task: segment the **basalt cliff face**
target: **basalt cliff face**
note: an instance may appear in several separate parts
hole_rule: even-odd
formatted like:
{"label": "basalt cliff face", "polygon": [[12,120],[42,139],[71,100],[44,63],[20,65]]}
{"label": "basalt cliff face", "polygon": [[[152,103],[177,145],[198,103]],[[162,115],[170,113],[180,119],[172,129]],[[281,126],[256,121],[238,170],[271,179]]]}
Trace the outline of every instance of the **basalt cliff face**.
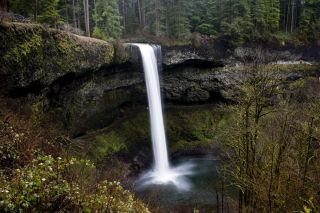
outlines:
{"label": "basalt cliff face", "polygon": [[[0,93],[1,97],[16,103],[16,107],[27,105],[31,108],[31,113],[40,113],[36,117],[42,120],[57,123],[69,131],[72,136],[84,135],[88,130],[100,129],[107,126],[122,117],[125,110],[131,107],[147,107],[147,102],[143,70],[140,62],[140,57],[136,50],[122,47],[91,38],[82,37],[51,29],[46,29],[39,25],[25,24],[0,24],[0,37],[3,42],[0,45]],[[244,76],[242,71],[246,69],[237,55],[244,55],[243,50],[239,49],[237,54],[225,59],[209,56],[208,51],[204,51],[191,47],[164,47],[162,52],[163,60],[161,75],[161,87],[166,104],[181,105],[203,104],[219,102],[232,103],[239,92],[239,87]],[[316,76],[320,74],[315,68],[310,72],[303,72],[304,66],[284,72],[282,79],[295,80],[308,76]],[[303,57],[283,51],[277,59],[284,60],[301,60]]]}

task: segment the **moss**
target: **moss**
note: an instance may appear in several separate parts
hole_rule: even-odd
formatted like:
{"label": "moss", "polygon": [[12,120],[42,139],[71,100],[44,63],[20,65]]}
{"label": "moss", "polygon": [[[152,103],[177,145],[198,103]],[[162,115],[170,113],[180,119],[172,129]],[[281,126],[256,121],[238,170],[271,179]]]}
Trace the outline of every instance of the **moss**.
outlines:
{"label": "moss", "polygon": [[76,52],[75,49],[76,45],[75,42],[70,39],[68,35],[60,34],[51,34],[53,35],[48,35],[49,37],[48,41],[49,40],[51,42],[47,42],[47,46],[46,49],[56,50],[52,52],[52,57],[54,60],[48,62],[53,64],[58,72],[66,73],[67,72],[73,71],[75,65],[77,65],[77,59],[81,53],[82,52]]}
{"label": "moss", "polygon": [[114,54],[114,48],[110,46],[111,47],[107,47],[106,46],[105,51],[103,55],[103,61],[104,63],[108,63],[112,62]]}
{"label": "moss", "polygon": [[105,158],[109,157],[113,155],[124,151],[127,150],[124,139],[114,131],[112,131],[107,134],[105,134],[97,135],[91,143],[91,148],[89,154],[89,155],[92,160],[93,158],[95,162],[98,162]]}
{"label": "moss", "polygon": [[16,63],[21,63],[26,57],[30,57],[29,54],[32,53],[38,52],[42,44],[42,38],[38,35],[34,35],[29,39],[28,39],[24,42],[15,46],[12,48],[5,54],[4,59],[5,60],[11,64]]}
{"label": "moss", "polygon": [[292,90],[299,89],[305,87],[306,83],[306,79],[298,79],[300,80],[293,81],[293,82],[289,84],[289,89]]}
{"label": "moss", "polygon": [[44,107],[45,107],[44,101],[39,97],[34,101],[34,102],[31,107],[32,111],[31,118],[33,125],[38,126],[42,123],[45,117]]}
{"label": "moss", "polygon": [[[197,106],[193,107],[186,107],[172,108],[165,111],[165,124],[168,144],[171,152],[199,149],[208,149],[216,144],[221,132],[226,125],[228,125],[229,119],[228,110],[223,107],[213,106]],[[149,115],[147,109],[141,110],[141,109],[137,112],[130,111],[133,113],[121,122],[109,127],[104,131],[97,134],[94,138],[110,138],[107,140],[103,140],[107,143],[109,143],[113,146],[114,141],[118,144],[124,145],[126,148],[119,151],[128,154],[134,154],[143,147],[151,147],[151,141]],[[110,145],[105,144],[108,150]]]}
{"label": "moss", "polygon": [[70,55],[72,51],[72,47],[71,42],[67,37],[63,37],[59,39],[57,39],[57,47],[59,51],[61,54]]}
{"label": "moss", "polygon": [[304,64],[300,63],[302,64],[284,64],[274,65],[270,64],[265,66],[266,71],[267,70],[269,69],[275,71],[273,70],[277,70],[281,72],[297,72],[308,73],[317,71],[319,68],[315,65]]}
{"label": "moss", "polygon": [[58,78],[70,72],[76,73],[86,71],[92,71],[97,69],[104,64],[109,64],[113,62],[114,49],[112,45],[106,42],[91,38],[79,36],[53,29],[46,29],[40,25],[28,24],[18,24],[14,23],[6,24],[0,23],[0,40],[5,41],[0,43],[0,75],[5,74],[7,79],[3,80],[8,81],[6,89],[9,90],[15,87],[24,87],[28,85],[32,82],[37,81],[44,85],[49,85]]}
{"label": "moss", "polygon": [[114,61],[118,63],[124,63],[128,61],[129,59],[129,55],[127,50],[126,52],[126,48],[125,45],[118,40],[114,43],[115,52],[114,55]]}

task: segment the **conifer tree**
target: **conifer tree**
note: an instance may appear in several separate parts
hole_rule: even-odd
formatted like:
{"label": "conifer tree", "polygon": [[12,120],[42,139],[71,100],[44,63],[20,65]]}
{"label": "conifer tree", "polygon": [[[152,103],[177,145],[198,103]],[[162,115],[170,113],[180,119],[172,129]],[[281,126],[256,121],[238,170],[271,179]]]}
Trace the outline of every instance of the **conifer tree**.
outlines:
{"label": "conifer tree", "polygon": [[119,11],[118,5],[116,0],[97,0],[96,3],[96,14],[94,14],[94,19],[95,25],[93,33],[93,36],[106,40],[110,38],[117,38],[122,34],[121,17]]}
{"label": "conifer tree", "polygon": [[161,0],[150,0],[145,2],[146,9],[145,13],[146,19],[145,23],[147,28],[148,32],[156,36],[162,36],[165,34],[166,26],[165,21],[166,23],[165,16],[165,9]]}
{"label": "conifer tree", "polygon": [[252,27],[252,23],[250,19],[250,10],[249,5],[247,0],[230,0],[225,3],[223,12],[223,16],[221,22],[221,33],[223,34],[223,38],[228,44],[230,48],[238,45],[245,40],[246,36],[248,36]]}
{"label": "conifer tree", "polygon": [[177,38],[186,37],[190,34],[190,23],[188,17],[190,16],[188,4],[190,2],[187,0],[177,0],[174,5],[173,7],[174,15],[173,15],[171,20],[172,28],[172,35]]}
{"label": "conifer tree", "polygon": [[300,41],[313,43],[319,45],[320,41],[320,0],[306,0],[304,6],[300,21],[298,31],[299,29],[299,35]]}
{"label": "conifer tree", "polygon": [[278,30],[279,29],[280,15],[280,4],[279,0],[267,0],[266,2],[265,15],[266,23],[267,27],[270,32],[274,32]]}

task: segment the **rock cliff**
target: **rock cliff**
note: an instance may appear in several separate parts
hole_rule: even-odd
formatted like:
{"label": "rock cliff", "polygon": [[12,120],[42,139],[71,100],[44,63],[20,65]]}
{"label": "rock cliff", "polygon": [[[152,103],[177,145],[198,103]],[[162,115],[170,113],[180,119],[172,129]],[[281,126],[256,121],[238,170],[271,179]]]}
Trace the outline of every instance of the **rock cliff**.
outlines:
{"label": "rock cliff", "polygon": [[[33,113],[40,113],[36,117],[42,120],[59,123],[74,136],[85,134],[89,130],[100,129],[110,124],[121,117],[125,108],[135,106],[147,107],[147,102],[143,70],[140,61],[139,53],[135,50],[129,50],[118,45],[95,39],[83,37],[52,29],[47,29],[42,26],[32,24],[2,23],[0,27],[0,39],[5,42],[0,43],[0,95],[9,99],[13,98],[20,103],[30,105]],[[165,102],[177,105],[183,105],[202,104],[219,102],[232,103],[238,93],[245,66],[241,62],[241,56],[249,57],[244,50],[239,49],[233,56],[219,59],[214,53],[210,58],[206,51],[197,50],[191,47],[163,47],[163,60],[161,76],[161,87]],[[281,78],[295,80],[312,75],[319,75],[318,69],[311,65],[307,64],[312,71],[305,72],[306,67],[299,64],[293,69],[287,64]],[[276,53],[277,59],[288,60],[300,60],[297,55],[284,54]]]}

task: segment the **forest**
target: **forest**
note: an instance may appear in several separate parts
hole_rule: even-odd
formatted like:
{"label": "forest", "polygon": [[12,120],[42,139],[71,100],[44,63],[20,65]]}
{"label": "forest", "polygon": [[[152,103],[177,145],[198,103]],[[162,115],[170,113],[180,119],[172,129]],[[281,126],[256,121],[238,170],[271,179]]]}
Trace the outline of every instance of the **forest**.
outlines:
{"label": "forest", "polygon": [[29,0],[0,0],[0,212],[33,212],[202,213],[281,213],[285,212],[320,213],[320,0]]}
{"label": "forest", "polygon": [[17,0],[2,0],[3,7],[8,11],[20,14],[33,21],[46,24],[53,27],[69,30],[78,34],[83,34],[106,40],[111,39],[152,36],[164,38],[184,40],[189,38],[196,34],[205,35],[215,40],[220,40],[232,47],[248,42],[278,42],[283,45],[287,42],[297,45],[307,44],[312,45],[318,42],[320,27],[319,19],[320,13],[320,4],[318,0],[196,0],[192,1],[180,0],[107,0],[35,0],[31,1]]}

